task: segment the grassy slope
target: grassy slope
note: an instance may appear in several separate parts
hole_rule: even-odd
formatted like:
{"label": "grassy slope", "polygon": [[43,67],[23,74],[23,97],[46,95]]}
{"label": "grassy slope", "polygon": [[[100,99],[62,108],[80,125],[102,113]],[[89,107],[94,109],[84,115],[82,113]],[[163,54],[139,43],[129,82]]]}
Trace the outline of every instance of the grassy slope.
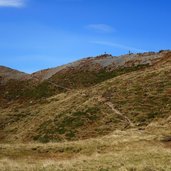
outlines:
{"label": "grassy slope", "polygon": [[140,65],[128,67],[119,68],[113,71],[107,71],[107,69],[106,68],[95,71],[81,70],[79,67],[78,69],[76,68],[72,70],[69,70],[63,71],[54,75],[49,79],[56,83],[65,87],[72,89],[88,87],[98,84],[104,81],[118,76],[123,74],[131,72],[140,70],[149,66],[148,64],[142,64],[144,65]]}
{"label": "grassy slope", "polygon": [[171,149],[166,147],[166,145],[160,142],[161,134],[162,131],[166,133],[170,127],[166,126],[166,123],[164,121],[163,124],[165,123],[165,127],[161,125],[157,124],[157,126],[150,127],[143,131],[139,131],[135,129],[131,129],[126,131],[115,131],[111,134],[100,138],[71,142],[59,143],[37,144],[34,143],[30,144],[0,144],[0,169],[3,171],[31,171],[29,170],[38,171],[78,171],[82,170],[87,171],[153,171],[170,171],[171,169],[170,163],[171,155]]}
{"label": "grassy slope", "polygon": [[[44,81],[40,83],[36,80],[30,80],[32,79],[23,81],[19,80],[10,80],[5,84],[0,84],[1,97],[0,98],[0,106],[4,107],[5,106],[9,106],[8,104],[18,101],[21,103],[30,101],[31,100],[38,101],[44,98],[50,97],[50,96],[61,93],[66,91],[65,89],[57,87],[52,84],[47,80]],[[130,72],[139,70],[144,68],[148,66],[146,65],[137,65],[139,66],[135,66],[127,68],[121,68],[111,72],[108,72],[104,69],[96,72],[94,71],[76,71],[78,70],[72,71],[68,71],[56,74],[51,78],[50,77],[50,82],[52,82],[63,87],[65,87],[71,89],[77,89],[87,87],[91,87],[89,86],[95,85],[104,81],[122,74]]]}
{"label": "grassy slope", "polygon": [[[154,66],[143,71],[138,71],[122,75],[99,84],[82,90],[75,90],[57,95],[40,102],[42,104],[31,104],[26,107],[18,106],[11,106],[11,108],[1,109],[1,114],[0,119],[1,123],[0,136],[1,141],[0,148],[0,169],[4,171],[28,171],[32,170],[37,171],[51,171],[55,170],[68,171],[78,171],[82,170],[89,171],[93,170],[96,171],[170,171],[171,149],[171,142],[164,143],[160,141],[163,136],[171,135],[171,119],[170,115],[171,107],[171,63],[170,56]],[[135,128],[127,129],[123,117],[116,115],[105,103],[103,99],[112,102],[114,107],[128,117],[135,124]],[[71,140],[76,140],[79,139],[86,139],[76,141],[41,144],[33,142],[34,140],[42,142],[52,141],[53,142]]]}
{"label": "grassy slope", "polygon": [[15,107],[1,110],[1,141],[8,142],[14,141],[19,142],[37,141],[42,142],[50,142],[48,141],[56,142],[68,140],[75,140],[101,136],[109,133],[116,129],[124,129],[128,126],[125,122],[123,118],[115,113],[106,105],[104,101],[98,100],[104,98],[112,103],[114,107],[129,118],[133,122],[135,126],[146,126],[152,121],[162,118],[166,118],[170,115],[171,107],[171,75],[170,58],[168,58],[158,66],[157,65],[153,67],[138,71],[125,74],[83,90],[75,90],[57,95],[42,101],[42,104],[37,104],[22,108],[23,107]]}

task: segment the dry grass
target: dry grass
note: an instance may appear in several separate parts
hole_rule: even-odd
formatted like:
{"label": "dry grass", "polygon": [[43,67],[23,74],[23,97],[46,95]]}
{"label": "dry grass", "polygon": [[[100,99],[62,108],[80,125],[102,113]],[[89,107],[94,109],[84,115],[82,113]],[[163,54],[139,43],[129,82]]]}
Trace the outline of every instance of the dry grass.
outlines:
{"label": "dry grass", "polygon": [[[5,171],[59,171],[140,171],[171,171],[171,145],[160,141],[164,137],[171,136],[171,97],[170,93],[171,85],[171,69],[170,60],[164,62],[143,70],[129,73],[112,79],[88,88],[62,93],[52,97],[42,100],[38,103],[34,104],[30,103],[28,106],[13,105],[8,108],[0,109],[1,114],[0,117],[0,170]],[[98,99],[104,99],[111,104],[113,108],[119,111],[133,122],[135,127],[131,129],[127,127],[122,117],[120,117],[106,105],[105,101]],[[37,143],[40,141],[48,143],[46,144]]]}
{"label": "dry grass", "polygon": [[167,132],[168,127],[163,128],[158,126],[159,127],[154,127],[155,123],[152,128],[151,126],[146,130],[141,131],[136,129],[132,129],[125,131],[115,131],[109,135],[99,138],[86,140],[82,140],[73,142],[55,143],[39,144],[35,143],[25,144],[1,144],[0,149],[1,149],[0,156],[0,169],[3,171],[33,171],[51,171],[55,170],[68,171],[79,171],[83,170],[88,171],[94,170],[95,171],[137,171],[171,171],[171,149],[165,147],[165,145],[159,141],[160,139],[160,131],[156,134],[157,129],[163,130],[163,132]]}
{"label": "dry grass", "polygon": [[127,125],[125,122],[123,117],[120,117],[103,102],[101,102],[97,99],[104,97],[113,104],[113,107],[125,115],[136,126],[144,127],[153,121],[157,121],[161,118],[168,118],[171,113],[171,98],[169,91],[171,87],[171,66],[166,64],[161,67],[154,67],[148,68],[142,71],[137,71],[120,76],[83,90],[75,90],[64,93],[45,99],[39,103],[26,106],[12,106],[6,109],[1,109],[0,121],[0,125],[2,128],[0,134],[1,142],[28,142],[32,141],[43,142],[56,142],[70,140],[76,140],[102,136],[112,132],[117,129],[124,130]]}

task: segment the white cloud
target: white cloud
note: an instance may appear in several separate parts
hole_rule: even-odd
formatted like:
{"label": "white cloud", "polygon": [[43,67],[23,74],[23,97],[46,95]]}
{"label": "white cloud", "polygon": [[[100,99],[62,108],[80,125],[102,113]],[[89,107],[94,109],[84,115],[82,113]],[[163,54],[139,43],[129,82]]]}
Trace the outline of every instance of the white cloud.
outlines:
{"label": "white cloud", "polygon": [[88,29],[93,30],[99,32],[106,32],[107,33],[117,31],[109,25],[105,24],[91,24],[85,27]]}
{"label": "white cloud", "polygon": [[111,42],[103,41],[92,41],[91,43],[102,45],[110,46],[121,49],[129,51],[129,50],[132,51],[140,52],[144,52],[147,50],[140,49],[133,47],[128,46],[121,44]]}
{"label": "white cloud", "polygon": [[23,7],[25,4],[25,0],[0,0],[0,7]]}

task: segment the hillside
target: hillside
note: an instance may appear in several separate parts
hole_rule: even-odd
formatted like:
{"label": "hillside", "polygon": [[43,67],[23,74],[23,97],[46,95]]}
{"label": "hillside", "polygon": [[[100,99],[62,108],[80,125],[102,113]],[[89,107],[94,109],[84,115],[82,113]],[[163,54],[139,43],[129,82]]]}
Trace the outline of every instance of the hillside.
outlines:
{"label": "hillside", "polygon": [[130,54],[117,57],[110,55],[106,54],[95,57],[84,58],[84,59],[62,66],[39,71],[35,73],[29,75],[25,75],[20,79],[15,79],[18,78],[18,71],[16,74],[14,73],[9,76],[9,71],[5,72],[2,70],[3,75],[7,76],[3,78],[6,80],[5,84],[0,84],[1,95],[0,99],[0,104],[2,107],[17,101],[21,103],[38,100],[49,97],[62,92],[65,92],[72,89],[81,89],[86,87],[90,87],[97,84],[120,75],[131,72],[135,71],[142,70],[147,67],[149,67],[153,65],[162,59],[169,51],[162,51],[158,53],[151,52],[140,54]]}
{"label": "hillside", "polygon": [[31,141],[46,142],[50,141],[55,142],[69,140],[85,139],[105,135],[117,129],[126,129],[132,127],[142,127],[146,126],[152,122],[161,118],[168,118],[171,110],[171,99],[170,97],[171,83],[170,79],[171,75],[171,53],[167,53],[164,57],[159,60],[153,65],[143,68],[126,72],[113,77],[113,78],[83,89],[75,89],[57,94],[51,97],[45,98],[40,101],[32,103],[30,100],[22,105],[16,103],[7,108],[1,109],[1,141],[6,142],[16,141],[19,142],[27,142]]}
{"label": "hillside", "polygon": [[[32,170],[39,171],[45,170],[46,171],[78,171],[82,170],[89,171],[93,170],[100,171],[170,171],[171,147],[171,52],[167,51],[157,53],[149,53],[132,55],[128,57],[127,55],[120,58],[109,56],[102,56],[94,58],[83,59],[75,68],[64,67],[55,74],[54,68],[36,73],[37,76],[29,75],[29,79],[15,80],[17,79],[11,79],[5,83],[1,84],[1,88],[2,95],[0,99],[1,104],[0,111],[0,170],[5,171],[28,171]],[[112,64],[112,67],[102,68],[96,65],[91,67],[93,61],[99,60],[106,61],[108,58],[116,60],[124,61],[122,65],[118,66]],[[132,57],[139,55],[139,58]],[[38,76],[41,72],[41,78]]]}
{"label": "hillside", "polygon": [[96,57],[90,57],[86,58],[61,66],[55,68],[51,68],[44,70],[39,71],[32,74],[32,76],[37,78],[42,81],[50,78],[56,74],[59,74],[65,72],[69,73],[73,70],[82,71],[87,72],[85,71],[93,72],[97,72],[101,70],[110,71],[112,71],[122,67],[129,67],[139,65],[148,64],[150,65],[154,63],[156,59],[160,58],[168,52],[169,51],[162,51],[158,53],[153,52],[134,54],[128,54],[120,56],[113,56],[110,54],[106,54],[100,55]]}
{"label": "hillside", "polygon": [[10,80],[12,79],[15,80],[22,80],[27,79],[27,78],[29,74],[23,73],[25,72],[20,72],[20,71],[9,68],[4,66],[0,66],[0,81],[1,83],[5,83]]}

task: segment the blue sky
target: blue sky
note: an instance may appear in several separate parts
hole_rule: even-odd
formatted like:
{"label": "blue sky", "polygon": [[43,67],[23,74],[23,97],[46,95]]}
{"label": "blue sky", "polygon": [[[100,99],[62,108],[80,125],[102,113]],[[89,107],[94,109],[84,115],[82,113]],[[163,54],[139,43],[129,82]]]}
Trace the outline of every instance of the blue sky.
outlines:
{"label": "blue sky", "polygon": [[134,52],[153,51],[157,51],[161,49],[171,49],[171,0],[0,0],[0,64],[30,73],[38,70],[57,66],[71,62],[84,57],[95,56],[105,52],[117,55],[126,54],[130,50]]}

